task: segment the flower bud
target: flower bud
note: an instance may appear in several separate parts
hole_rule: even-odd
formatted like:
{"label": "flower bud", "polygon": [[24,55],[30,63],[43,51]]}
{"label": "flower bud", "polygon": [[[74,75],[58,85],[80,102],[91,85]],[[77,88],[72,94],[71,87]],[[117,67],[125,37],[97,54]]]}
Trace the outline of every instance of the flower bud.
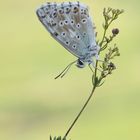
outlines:
{"label": "flower bud", "polygon": [[113,30],[112,28],[112,33],[113,35],[117,35],[119,33],[119,29],[118,28],[114,28]]}

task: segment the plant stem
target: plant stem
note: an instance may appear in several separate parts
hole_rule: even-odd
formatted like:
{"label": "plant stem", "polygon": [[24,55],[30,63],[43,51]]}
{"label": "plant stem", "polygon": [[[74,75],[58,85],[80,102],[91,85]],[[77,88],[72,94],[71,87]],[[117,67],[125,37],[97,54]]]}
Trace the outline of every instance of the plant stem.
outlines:
{"label": "plant stem", "polygon": [[105,29],[103,35],[101,42],[100,42],[99,46],[102,47],[102,43],[103,44],[106,33],[107,29]]}
{"label": "plant stem", "polygon": [[64,137],[63,136],[63,140],[66,140],[66,138],[73,127],[81,115],[84,110],[88,104],[90,100],[93,95],[94,92],[96,88],[96,86],[93,86],[92,91],[89,97],[88,98],[80,111],[71,125],[67,131]]}

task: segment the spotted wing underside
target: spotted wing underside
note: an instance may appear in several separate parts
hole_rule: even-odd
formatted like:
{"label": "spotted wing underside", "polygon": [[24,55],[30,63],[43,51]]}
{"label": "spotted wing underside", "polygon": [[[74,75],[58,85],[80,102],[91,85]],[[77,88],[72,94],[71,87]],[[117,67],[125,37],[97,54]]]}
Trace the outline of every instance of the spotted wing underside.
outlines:
{"label": "spotted wing underside", "polygon": [[54,38],[55,39],[67,49],[71,53],[79,58],[85,58],[87,54],[91,52],[91,50],[94,50],[96,45],[95,39],[95,35],[91,19],[89,15],[87,6],[84,5],[78,2],[65,2],[60,4],[52,3],[48,3],[44,5],[37,9],[36,14],[37,12],[38,17],[41,22]]}

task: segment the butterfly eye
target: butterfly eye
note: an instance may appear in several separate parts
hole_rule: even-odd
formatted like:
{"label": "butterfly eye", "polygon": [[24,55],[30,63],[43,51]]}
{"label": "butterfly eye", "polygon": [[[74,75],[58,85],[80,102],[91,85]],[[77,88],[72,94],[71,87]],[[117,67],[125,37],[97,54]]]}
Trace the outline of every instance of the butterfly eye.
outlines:
{"label": "butterfly eye", "polygon": [[62,21],[60,21],[59,23],[59,27],[60,25],[61,27],[64,26],[64,22]]}
{"label": "butterfly eye", "polygon": [[87,21],[87,19],[82,19],[82,23],[86,23]]}
{"label": "butterfly eye", "polygon": [[76,49],[76,44],[73,44],[72,47],[74,49]]}
{"label": "butterfly eye", "polygon": [[82,68],[85,66],[83,62],[79,59],[78,59],[77,63],[77,67]]}

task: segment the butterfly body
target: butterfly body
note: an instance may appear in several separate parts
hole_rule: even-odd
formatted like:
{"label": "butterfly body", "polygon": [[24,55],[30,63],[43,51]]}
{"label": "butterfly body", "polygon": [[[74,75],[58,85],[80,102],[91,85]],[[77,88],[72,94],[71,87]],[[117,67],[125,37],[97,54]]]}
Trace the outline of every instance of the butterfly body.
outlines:
{"label": "butterfly body", "polygon": [[88,8],[86,5],[82,4],[79,2],[65,2],[63,3],[47,3],[38,8],[36,12],[38,17],[41,22],[52,36],[55,39],[67,50],[78,58],[77,65],[77,66],[81,68],[85,66],[84,64],[86,63],[90,64],[93,63],[93,57],[98,58],[99,47],[96,43],[95,36],[94,27],[92,23],[91,19],[89,15]]}

